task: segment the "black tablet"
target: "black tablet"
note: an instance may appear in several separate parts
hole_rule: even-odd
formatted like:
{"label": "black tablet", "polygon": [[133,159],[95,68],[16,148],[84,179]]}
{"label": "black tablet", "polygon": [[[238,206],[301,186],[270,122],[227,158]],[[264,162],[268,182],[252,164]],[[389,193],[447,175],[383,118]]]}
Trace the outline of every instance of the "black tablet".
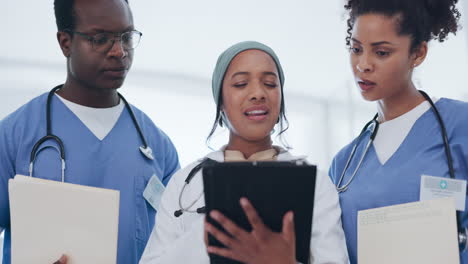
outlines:
{"label": "black tablet", "polygon": [[[247,197],[256,209],[263,222],[274,231],[281,232],[283,215],[291,209],[294,213],[294,219],[296,238],[296,259],[302,263],[309,263],[310,247],[315,185],[316,179],[316,166],[310,165],[303,162],[273,162],[237,162],[211,163],[203,168],[203,174],[204,190],[207,214],[207,220],[223,231],[222,227],[209,217],[209,212],[214,209],[218,210],[246,230],[250,231],[251,227],[239,203],[241,197]],[[233,264],[239,262],[215,255],[210,253],[211,264]],[[209,240],[209,245],[223,246],[220,242],[210,235]]]}

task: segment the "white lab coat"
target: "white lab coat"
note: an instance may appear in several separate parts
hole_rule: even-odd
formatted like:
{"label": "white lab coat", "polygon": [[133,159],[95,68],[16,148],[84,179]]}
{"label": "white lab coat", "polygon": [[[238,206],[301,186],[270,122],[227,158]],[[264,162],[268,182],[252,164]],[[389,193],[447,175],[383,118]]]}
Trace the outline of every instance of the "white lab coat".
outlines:
{"label": "white lab coat", "polygon": [[[200,163],[200,160],[191,164],[175,173],[164,191],[156,218],[156,223],[139,264],[173,264],[177,263],[210,264],[204,241],[204,214],[189,213],[185,212],[178,218],[174,216],[174,211],[179,210],[179,195],[189,172]],[[341,211],[337,192],[329,177],[322,173],[318,173],[316,184],[311,243],[311,263],[315,264],[322,263],[348,263],[348,257],[345,239],[341,221]],[[199,197],[203,190],[203,184],[201,170],[193,177],[183,194],[182,201],[183,207],[187,206]],[[301,157],[294,157],[289,152],[281,150],[277,157],[277,161],[287,161],[301,159]],[[222,150],[209,153],[207,157],[220,162],[224,161],[224,154]],[[205,205],[203,194],[190,210],[194,210]]]}

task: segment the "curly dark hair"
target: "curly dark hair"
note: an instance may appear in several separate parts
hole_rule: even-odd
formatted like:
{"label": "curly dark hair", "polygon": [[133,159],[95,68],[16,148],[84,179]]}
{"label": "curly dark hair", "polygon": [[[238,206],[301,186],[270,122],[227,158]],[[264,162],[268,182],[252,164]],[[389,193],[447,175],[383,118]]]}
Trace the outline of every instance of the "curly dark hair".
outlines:
{"label": "curly dark hair", "polygon": [[456,33],[460,26],[458,23],[461,15],[456,6],[458,0],[346,0],[347,4],[343,7],[349,12],[348,27],[346,41],[347,46],[350,46],[351,37],[354,24],[357,18],[361,15],[372,13],[392,17],[396,16],[398,25],[398,33],[401,35],[409,35],[412,39],[410,50],[413,51],[424,41],[428,42],[433,39],[441,42],[445,41],[450,33]]}
{"label": "curly dark hair", "polygon": [[[57,27],[59,31],[63,31],[67,29],[70,30],[74,30],[76,25],[76,14],[74,9],[74,5],[75,1],[73,0],[54,0],[54,9]],[[124,1],[128,3],[128,0]]]}

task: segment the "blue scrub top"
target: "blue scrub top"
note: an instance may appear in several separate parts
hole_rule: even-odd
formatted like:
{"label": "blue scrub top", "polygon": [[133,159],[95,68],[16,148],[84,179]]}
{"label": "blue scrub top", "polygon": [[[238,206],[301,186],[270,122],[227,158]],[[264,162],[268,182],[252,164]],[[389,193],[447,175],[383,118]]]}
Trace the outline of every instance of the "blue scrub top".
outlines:
{"label": "blue scrub top", "polygon": [[[166,185],[173,173],[180,168],[176,149],[170,140],[142,111],[132,106],[136,118],[153,152],[155,160],[149,160],[140,153],[139,148],[142,143],[128,111],[124,109],[116,124],[106,137],[101,141],[54,95],[51,104],[52,133],[61,138],[65,147],[66,161],[65,182],[116,190],[120,191],[120,206],[117,263],[122,264],[138,263],[154,225],[156,211],[144,198],[142,194],[151,176],[155,175]],[[8,180],[18,174],[29,175],[29,159],[33,145],[42,137],[46,135],[46,109],[47,93],[34,99],[11,114],[0,122],[0,226],[6,228],[3,255],[3,264],[9,264],[11,240],[8,192]],[[33,177],[61,181],[61,165],[57,151],[51,148],[46,148],[39,153],[35,163]],[[48,140],[41,147],[57,144]]]}
{"label": "blue scrub top", "polygon": [[[397,150],[385,164],[381,164],[372,145],[354,179],[347,190],[340,194],[340,203],[342,210],[342,220],[351,264],[357,263],[357,211],[411,202],[419,201],[421,175],[449,177],[448,165],[441,134],[441,128],[432,109],[428,109],[415,123],[407,136]],[[443,98],[435,102],[445,124],[452,153],[456,178],[468,180],[468,103]],[[356,141],[355,139],[335,156],[330,169],[329,174],[336,185]],[[369,129],[360,141],[355,155],[343,179],[343,183],[347,183],[357,165],[371,134]],[[468,213],[466,209],[461,215],[462,225],[468,227]],[[468,263],[468,253],[461,253],[461,263]]]}

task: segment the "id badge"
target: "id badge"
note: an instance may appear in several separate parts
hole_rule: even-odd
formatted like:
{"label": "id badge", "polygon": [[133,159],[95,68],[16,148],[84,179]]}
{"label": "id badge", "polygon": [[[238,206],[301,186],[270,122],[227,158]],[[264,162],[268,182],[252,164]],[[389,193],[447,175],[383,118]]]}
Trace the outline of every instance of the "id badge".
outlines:
{"label": "id badge", "polygon": [[453,197],[455,201],[455,206],[458,211],[465,211],[466,193],[466,188],[467,184],[466,180],[453,179],[444,177],[437,177],[425,175],[421,175],[420,194],[420,200],[422,201],[435,199],[449,197]]}
{"label": "id badge", "polygon": [[143,196],[150,205],[157,211],[159,205],[161,200],[162,195],[165,189],[164,185],[162,183],[158,177],[154,174],[153,175],[150,179],[143,193]]}

